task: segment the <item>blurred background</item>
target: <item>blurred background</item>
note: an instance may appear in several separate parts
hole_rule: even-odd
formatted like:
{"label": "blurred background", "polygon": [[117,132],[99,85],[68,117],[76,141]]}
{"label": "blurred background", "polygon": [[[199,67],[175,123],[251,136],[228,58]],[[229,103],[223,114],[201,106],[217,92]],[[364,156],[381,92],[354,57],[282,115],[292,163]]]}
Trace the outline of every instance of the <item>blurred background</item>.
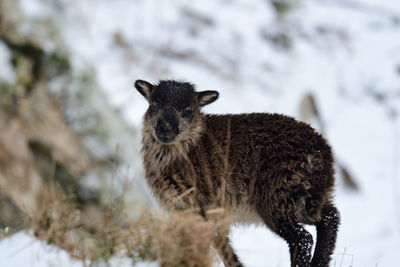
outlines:
{"label": "blurred background", "polygon": [[[87,259],[113,266],[143,265],[144,260],[157,267],[157,257],[146,256],[146,245],[134,255],[118,254],[108,239],[106,249],[88,257],[75,246],[65,245],[65,235],[73,236],[78,243],[99,232],[95,225],[106,213],[118,221],[115,225],[124,225],[124,218],[135,218],[140,211],[158,209],[145,183],[140,153],[140,132],[142,117],[147,107],[146,100],[132,87],[136,78],[156,82],[161,79],[180,79],[194,83],[198,90],[219,90],[220,99],[204,110],[211,113],[279,112],[310,123],[327,137],[333,148],[337,159],[336,203],[343,216],[333,266],[399,266],[400,243],[400,4],[398,0],[221,0],[208,1],[154,0],[0,0],[0,266],[84,266]],[[289,266],[289,255],[286,243],[264,228],[236,226],[231,233],[233,244],[246,266]],[[73,199],[73,209],[60,214],[52,203],[66,203]],[[63,248],[60,253],[48,248],[40,239]],[[83,226],[84,235],[73,229]],[[57,231],[51,226],[58,217]],[[67,222],[66,226],[60,227],[60,222]]]}

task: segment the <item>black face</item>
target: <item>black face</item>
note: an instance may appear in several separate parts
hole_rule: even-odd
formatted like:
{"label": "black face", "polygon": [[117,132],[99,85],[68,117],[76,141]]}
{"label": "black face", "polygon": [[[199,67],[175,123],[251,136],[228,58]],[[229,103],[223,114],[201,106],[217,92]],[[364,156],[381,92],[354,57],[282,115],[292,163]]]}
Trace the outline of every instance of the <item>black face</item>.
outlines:
{"label": "black face", "polygon": [[192,104],[195,100],[195,92],[194,87],[190,83],[186,83],[174,81],[160,81],[160,83],[155,87],[153,92],[151,96],[151,101],[164,106],[168,106],[179,110],[184,108]]}
{"label": "black face", "polygon": [[155,131],[157,137],[161,142],[168,143],[173,141],[175,137],[175,136],[179,134],[179,128],[178,121],[173,110],[168,110],[168,109],[163,111],[161,115],[158,119],[156,124]]}
{"label": "black face", "polygon": [[173,81],[162,81],[155,87],[151,97],[151,104],[149,110],[149,116],[156,115],[157,119],[155,127],[155,134],[160,141],[164,143],[169,143],[174,141],[176,137],[181,133],[184,124],[183,120],[191,121],[193,114],[193,104],[196,103],[196,94],[193,86],[189,83],[185,83]]}
{"label": "black face", "polygon": [[215,101],[218,97],[218,91],[208,91],[196,92],[193,85],[189,83],[170,80],[164,80],[155,85],[142,80],[137,80],[134,85],[140,93],[147,99],[150,105],[145,117],[145,121],[146,125],[151,127],[154,135],[161,143],[170,143],[181,140],[190,135],[198,116],[200,108]]}

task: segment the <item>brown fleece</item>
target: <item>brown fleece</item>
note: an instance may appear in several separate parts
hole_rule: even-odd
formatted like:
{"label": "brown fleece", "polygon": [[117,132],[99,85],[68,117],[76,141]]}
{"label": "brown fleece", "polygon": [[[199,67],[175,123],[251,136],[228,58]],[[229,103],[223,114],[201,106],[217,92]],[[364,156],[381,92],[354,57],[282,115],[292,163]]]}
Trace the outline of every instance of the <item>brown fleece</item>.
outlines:
{"label": "brown fleece", "polygon": [[[334,171],[333,165],[334,161],[331,149],[326,140],[311,127],[290,117],[278,114],[259,113],[230,115],[205,115],[200,110],[201,106],[211,103],[218,98],[218,93],[214,91],[196,92],[192,84],[173,81],[161,81],[157,86],[143,81],[136,81],[136,88],[149,100],[150,106],[144,117],[142,149],[147,180],[155,196],[165,208],[176,210],[192,209],[203,215],[205,219],[219,220],[212,211],[222,208],[223,214],[243,223],[263,223],[270,229],[288,242],[291,258],[291,266],[328,266],[334,249],[339,222],[339,213],[333,205]],[[222,231],[217,234],[215,243],[226,266],[242,266],[234,252],[227,237],[227,231]],[[311,224],[317,226],[317,244],[313,259],[311,256],[312,237],[301,224]]]}

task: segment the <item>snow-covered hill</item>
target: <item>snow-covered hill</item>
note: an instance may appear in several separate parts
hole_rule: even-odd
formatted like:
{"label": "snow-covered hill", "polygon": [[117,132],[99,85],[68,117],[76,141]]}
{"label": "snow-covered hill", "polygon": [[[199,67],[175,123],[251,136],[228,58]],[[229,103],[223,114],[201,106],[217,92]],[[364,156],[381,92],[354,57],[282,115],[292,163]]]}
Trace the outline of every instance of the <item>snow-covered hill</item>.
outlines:
{"label": "snow-covered hill", "polygon": [[[147,103],[131,86],[136,79],[155,81],[166,78],[182,79],[195,83],[200,90],[218,90],[221,94],[219,101],[206,108],[206,112],[221,113],[260,112],[279,112],[300,118],[299,107],[302,97],[307,93],[314,95],[325,126],[326,135],[334,148],[337,159],[348,167],[360,187],[359,192],[348,191],[338,180],[336,202],[343,216],[335,256],[335,266],[397,266],[399,262],[397,255],[400,250],[400,18],[400,3],[396,0],[359,0],[250,1],[244,0],[190,1],[176,0],[128,0],[66,1],[20,0],[24,14],[33,20],[49,17],[55,20],[77,70],[93,66],[99,84],[114,107],[119,109],[127,122],[133,127],[139,128]],[[289,266],[289,255],[286,243],[262,227],[238,227],[232,231],[233,244],[246,266]],[[136,169],[132,178],[144,183],[141,165],[133,162]],[[9,68],[2,64],[0,75],[12,79]],[[0,62],[7,62],[7,54],[0,42]],[[44,261],[33,266],[53,266]],[[0,244],[0,248],[9,247],[4,239]],[[23,31],[38,31],[27,26]],[[29,266],[30,259],[26,257],[26,264],[19,266]],[[15,248],[15,253],[19,253],[19,243]],[[135,145],[140,146],[137,138]]]}

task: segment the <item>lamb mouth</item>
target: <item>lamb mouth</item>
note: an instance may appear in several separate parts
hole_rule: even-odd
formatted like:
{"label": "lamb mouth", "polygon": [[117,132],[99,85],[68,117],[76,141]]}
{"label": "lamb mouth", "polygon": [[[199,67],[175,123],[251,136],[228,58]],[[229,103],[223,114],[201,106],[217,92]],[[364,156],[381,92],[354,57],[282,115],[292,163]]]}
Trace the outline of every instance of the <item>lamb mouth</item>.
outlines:
{"label": "lamb mouth", "polygon": [[169,134],[165,134],[157,133],[155,134],[158,141],[164,144],[169,144],[173,143],[176,139],[176,136],[171,137]]}

